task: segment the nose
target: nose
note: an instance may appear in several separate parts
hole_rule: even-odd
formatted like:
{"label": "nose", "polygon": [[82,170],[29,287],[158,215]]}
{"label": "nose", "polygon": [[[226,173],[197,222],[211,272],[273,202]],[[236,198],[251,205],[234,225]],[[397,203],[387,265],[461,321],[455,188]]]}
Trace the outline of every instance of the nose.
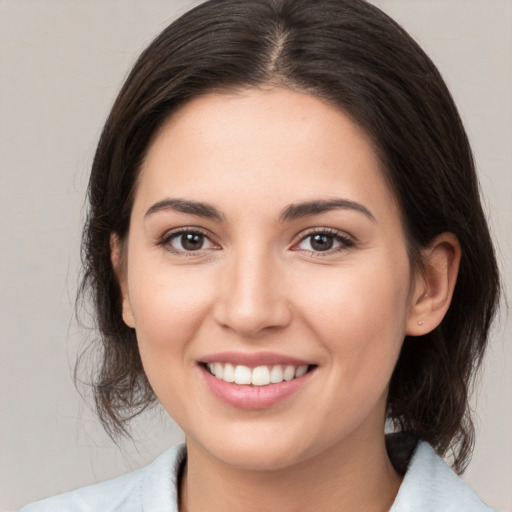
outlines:
{"label": "nose", "polygon": [[291,322],[292,314],[290,304],[287,298],[287,291],[282,264],[267,254],[248,250],[244,254],[240,253],[230,258],[225,267],[220,280],[214,314],[216,322],[224,328],[229,329],[246,338],[255,338],[265,333],[286,327]]}

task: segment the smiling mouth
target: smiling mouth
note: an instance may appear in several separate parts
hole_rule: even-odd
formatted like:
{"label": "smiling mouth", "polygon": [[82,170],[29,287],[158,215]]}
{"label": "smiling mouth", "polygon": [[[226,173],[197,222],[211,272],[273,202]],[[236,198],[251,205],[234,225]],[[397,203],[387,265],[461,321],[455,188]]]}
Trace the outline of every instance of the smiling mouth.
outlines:
{"label": "smiling mouth", "polygon": [[229,363],[213,362],[211,363],[201,363],[201,366],[209,373],[218,379],[228,383],[233,383],[239,385],[266,386],[294,380],[299,378],[316,368],[316,365],[302,365],[298,366],[292,365],[264,365],[251,368],[244,365],[236,365]]}

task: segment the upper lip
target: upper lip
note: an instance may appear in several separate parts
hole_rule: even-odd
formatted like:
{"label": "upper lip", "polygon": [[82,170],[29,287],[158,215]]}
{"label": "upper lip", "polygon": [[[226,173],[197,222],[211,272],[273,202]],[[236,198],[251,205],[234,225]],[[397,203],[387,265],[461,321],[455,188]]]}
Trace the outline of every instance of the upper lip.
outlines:
{"label": "upper lip", "polygon": [[311,365],[313,362],[300,359],[286,355],[269,352],[252,353],[234,352],[220,352],[222,353],[211,354],[201,358],[199,362],[206,363],[213,363],[217,362],[224,363],[229,363],[235,365],[243,365],[252,368],[260,366],[286,365],[297,366]]}

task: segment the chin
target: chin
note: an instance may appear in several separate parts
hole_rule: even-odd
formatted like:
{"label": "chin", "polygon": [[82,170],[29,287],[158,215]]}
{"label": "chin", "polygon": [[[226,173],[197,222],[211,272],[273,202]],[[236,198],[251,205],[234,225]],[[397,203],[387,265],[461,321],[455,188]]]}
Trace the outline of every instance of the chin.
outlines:
{"label": "chin", "polygon": [[232,445],[224,449],[220,450],[217,456],[218,460],[231,467],[246,471],[276,471],[288,468],[297,464],[303,460],[297,452],[297,449],[281,449],[270,444],[262,450],[262,446],[252,447],[244,446],[238,449],[234,449]]}
{"label": "chin", "polygon": [[[295,440],[290,436],[284,435],[281,428],[280,432],[269,435],[251,432],[242,434],[220,436],[220,439],[210,439],[200,445],[201,451],[206,452],[213,458],[227,466],[247,471],[277,471],[295,465],[307,458],[305,449],[308,443],[304,440]],[[187,438],[188,449],[199,443]],[[303,447],[299,451],[298,447]]]}

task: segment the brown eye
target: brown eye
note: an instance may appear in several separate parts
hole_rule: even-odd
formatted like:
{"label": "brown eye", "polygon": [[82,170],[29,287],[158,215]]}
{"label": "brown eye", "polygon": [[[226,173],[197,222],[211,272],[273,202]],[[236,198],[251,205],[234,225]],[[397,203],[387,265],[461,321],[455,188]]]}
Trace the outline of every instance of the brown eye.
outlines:
{"label": "brown eye", "polygon": [[181,245],[184,250],[191,251],[198,250],[202,248],[204,243],[204,235],[196,233],[187,233],[180,236],[180,241]]}
{"label": "brown eye", "polygon": [[312,250],[317,251],[326,251],[332,248],[334,244],[334,238],[332,235],[322,234],[315,234],[310,237],[310,243]]}
{"label": "brown eye", "polygon": [[207,236],[200,232],[190,231],[178,232],[169,237],[165,243],[169,246],[172,251],[177,253],[184,252],[191,252],[214,248],[215,245]]}
{"label": "brown eye", "polygon": [[350,239],[337,232],[332,233],[328,231],[318,231],[318,232],[307,235],[302,238],[299,243],[294,246],[294,250],[300,250],[315,253],[331,253],[343,250],[354,246],[354,242]]}

